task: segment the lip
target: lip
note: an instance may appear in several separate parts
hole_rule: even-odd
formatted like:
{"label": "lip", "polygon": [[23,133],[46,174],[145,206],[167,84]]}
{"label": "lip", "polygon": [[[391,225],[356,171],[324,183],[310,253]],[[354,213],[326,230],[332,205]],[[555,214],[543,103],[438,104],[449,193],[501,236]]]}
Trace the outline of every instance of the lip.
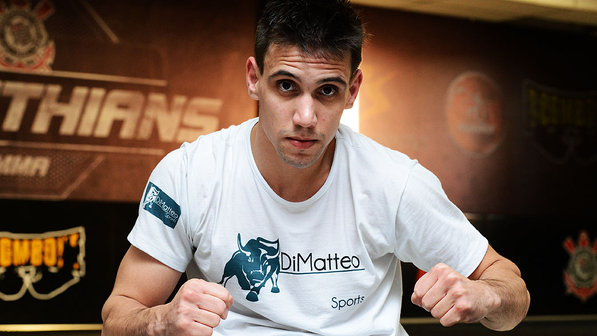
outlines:
{"label": "lip", "polygon": [[295,137],[291,137],[287,138],[291,144],[291,145],[297,149],[304,150],[308,149],[314,145],[317,141],[317,140],[307,138]]}

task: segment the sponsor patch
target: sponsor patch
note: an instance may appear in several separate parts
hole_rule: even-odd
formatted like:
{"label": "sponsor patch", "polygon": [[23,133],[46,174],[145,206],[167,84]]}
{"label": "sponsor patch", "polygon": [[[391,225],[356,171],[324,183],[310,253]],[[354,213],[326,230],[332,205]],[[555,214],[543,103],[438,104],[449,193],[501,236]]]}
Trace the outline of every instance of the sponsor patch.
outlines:
{"label": "sponsor patch", "polygon": [[145,192],[143,203],[143,208],[161,220],[166,225],[172,228],[175,227],[180,216],[181,212],[180,206],[170,197],[152,182],[149,182]]}

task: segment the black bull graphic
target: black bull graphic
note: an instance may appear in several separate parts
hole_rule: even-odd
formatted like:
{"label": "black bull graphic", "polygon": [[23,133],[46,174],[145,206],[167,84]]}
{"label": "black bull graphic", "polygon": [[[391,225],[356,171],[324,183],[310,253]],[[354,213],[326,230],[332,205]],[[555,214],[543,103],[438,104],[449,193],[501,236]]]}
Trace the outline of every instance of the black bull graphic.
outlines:
{"label": "black bull graphic", "polygon": [[226,263],[221,281],[219,283],[225,286],[229,279],[236,275],[240,287],[244,290],[250,290],[245,299],[253,302],[258,301],[258,294],[269,279],[272,283],[271,293],[280,293],[277,282],[280,269],[280,259],[279,240],[271,241],[259,237],[256,239],[251,239],[243,246],[241,242],[240,232],[237,237],[238,249],[232,256],[230,260]]}

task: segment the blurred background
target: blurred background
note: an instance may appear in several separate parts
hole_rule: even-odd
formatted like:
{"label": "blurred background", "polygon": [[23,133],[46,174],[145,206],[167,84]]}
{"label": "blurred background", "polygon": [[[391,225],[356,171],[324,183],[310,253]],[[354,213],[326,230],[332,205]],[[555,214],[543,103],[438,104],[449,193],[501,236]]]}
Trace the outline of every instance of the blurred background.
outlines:
{"label": "blurred background", "polygon": [[[160,159],[183,142],[256,116],[258,106],[245,94],[244,63],[253,53],[254,29],[264,0],[190,1],[142,0],[0,0],[0,236],[0,334],[100,335],[102,305],[111,291],[118,264],[128,245],[126,236],[133,225],[148,176]],[[528,318],[508,335],[597,335],[597,66],[597,0],[354,0],[370,35],[364,49],[363,63],[364,81],[356,108],[346,113],[351,127],[383,144],[415,158],[439,177],[448,195],[500,253],[518,264],[533,298]],[[411,264],[404,264],[404,300],[402,321],[411,335],[493,335],[476,324],[444,328],[408,301],[419,271]]]}

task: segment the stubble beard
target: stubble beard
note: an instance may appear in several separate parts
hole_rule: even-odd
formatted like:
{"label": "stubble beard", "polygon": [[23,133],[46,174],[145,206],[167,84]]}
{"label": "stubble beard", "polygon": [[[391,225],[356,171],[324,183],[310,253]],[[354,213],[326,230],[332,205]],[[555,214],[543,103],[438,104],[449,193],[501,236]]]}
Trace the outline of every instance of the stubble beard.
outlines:
{"label": "stubble beard", "polygon": [[[276,149],[277,155],[282,161],[292,167],[301,169],[308,168],[318,161],[326,149],[329,143],[321,147],[323,140],[322,136],[313,132],[310,132],[306,134],[304,132],[300,135],[319,140],[313,145],[321,148],[316,148],[316,151],[311,154],[306,151],[311,151],[315,148],[310,148],[305,151],[298,150],[294,148],[284,140]],[[286,139],[290,136],[300,134],[297,132],[283,132],[279,135],[281,139]]]}

